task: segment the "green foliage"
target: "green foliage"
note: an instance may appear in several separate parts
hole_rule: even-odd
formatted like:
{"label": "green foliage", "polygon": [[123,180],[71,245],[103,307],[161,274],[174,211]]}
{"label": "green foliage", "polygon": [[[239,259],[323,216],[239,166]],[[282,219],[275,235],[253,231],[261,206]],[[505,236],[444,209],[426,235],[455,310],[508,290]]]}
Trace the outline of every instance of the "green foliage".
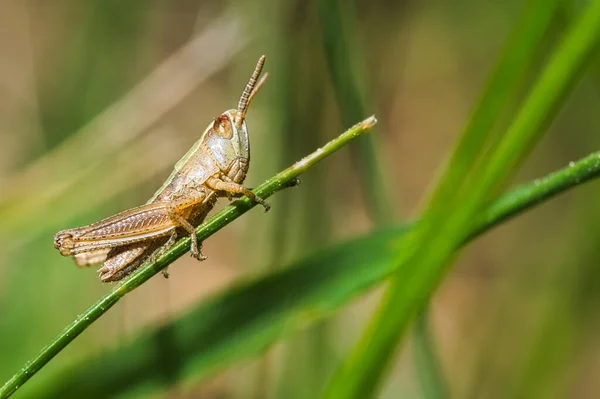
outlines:
{"label": "green foliage", "polygon": [[[329,315],[367,290],[381,283],[397,269],[396,252],[408,229],[397,227],[370,234],[308,257],[283,270],[231,288],[198,306],[186,315],[155,330],[141,335],[131,343],[112,352],[76,364],[49,377],[32,396],[38,398],[88,397],[101,398],[125,394],[130,391],[164,389],[182,380],[205,377],[226,367],[231,363],[256,356],[279,339]],[[568,189],[600,176],[600,151],[548,176],[517,188],[499,198],[480,214],[460,245],[521,212]],[[182,240],[176,248],[117,287],[75,321],[72,327],[59,336],[55,342],[40,355],[44,363],[102,314],[123,295],[158,272],[189,246],[189,240]],[[230,207],[229,215],[225,212],[218,214],[198,229],[199,236],[206,236],[211,226],[229,216],[236,207]],[[21,383],[41,367],[30,364],[14,378]],[[0,389],[0,397],[6,397],[12,385]],[[69,380],[62,380],[64,375],[70,375]]]}
{"label": "green foliage", "polygon": [[[105,8],[85,3],[82,22],[65,46],[55,81],[75,83],[63,87],[43,86],[41,92],[42,145],[29,152],[42,154],[10,181],[0,196],[1,233],[9,272],[3,275],[0,373],[8,376],[76,312],[80,305],[101,297],[0,389],[0,398],[11,396],[43,398],[153,396],[182,385],[190,386],[241,361],[256,358],[281,339],[316,325],[341,311],[345,305],[385,282],[390,282],[380,308],[362,339],[325,387],[331,367],[313,364],[279,373],[281,392],[316,396],[323,387],[328,398],[374,397],[381,391],[385,377],[411,323],[421,313],[415,331],[415,370],[424,398],[455,397],[451,370],[445,370],[436,350],[439,346],[422,313],[462,246],[500,223],[600,174],[600,153],[595,153],[555,173],[499,195],[552,124],[596,55],[600,38],[600,0],[579,8],[567,0],[530,0],[524,5],[514,2],[520,12],[443,172],[420,208],[416,224],[392,225],[400,207],[391,194],[398,189],[394,183],[405,171],[391,170],[385,156],[396,157],[393,132],[399,128],[406,137],[421,133],[405,130],[397,114],[405,99],[398,93],[402,72],[394,62],[386,73],[387,59],[403,58],[395,33],[369,37],[376,26],[397,26],[421,21],[435,27],[441,16],[468,19],[468,11],[481,6],[473,2],[450,8],[442,3],[429,5],[426,13],[401,2],[351,8],[336,0],[281,3],[265,0],[251,12],[276,21],[278,36],[268,25],[255,28],[269,39],[274,61],[269,87],[276,82],[277,97],[265,114],[269,119],[257,146],[253,136],[253,174],[258,167],[279,169],[284,162],[314,149],[339,118],[346,125],[374,111],[385,121],[375,136],[365,135],[350,147],[351,167],[336,175],[334,166],[316,178],[309,174],[300,192],[278,195],[271,214],[268,253],[249,243],[244,251],[261,265],[261,274],[225,289],[163,325],[140,332],[114,349],[94,354],[93,334],[78,335],[114,316],[106,311],[188,250],[187,238],[158,260],[103,294],[95,281],[73,269],[56,268],[49,238],[56,229],[123,209],[122,197],[136,188],[175,160],[165,156],[165,144],[178,141],[164,132],[147,135],[143,132],[163,122],[205,77],[223,69],[246,43],[234,18],[212,18],[206,29],[141,84],[104,112],[99,112],[137,79],[121,73],[131,60],[122,57],[136,50],[154,15],[115,3]],[[489,323],[491,333],[482,341],[466,397],[486,396],[487,388],[512,397],[573,396],[567,388],[574,363],[575,346],[596,332],[585,323],[597,308],[597,207],[594,195],[580,212],[578,224],[587,230],[568,254],[569,265],[549,271],[527,316],[534,345],[496,344],[496,331],[505,319]],[[348,198],[356,190],[376,231],[328,247],[337,223],[347,223]],[[257,193],[267,197],[364,130],[359,126],[314,156],[292,166],[257,188]],[[253,205],[243,198],[198,227],[199,236],[205,239],[247,211]],[[311,361],[337,362],[337,352],[316,330]],[[567,130],[593,130],[594,113],[570,118]],[[518,295],[499,296],[499,308],[523,310]],[[218,87],[201,92],[207,103],[218,103],[223,81],[218,79]],[[498,33],[487,26],[479,41],[487,50]],[[562,150],[548,157],[559,159],[563,149],[578,142],[570,138],[548,146]],[[510,350],[510,373],[493,369]],[[301,246],[303,256],[291,263],[286,262],[292,245]],[[509,2],[498,7],[500,17],[513,21]],[[247,223],[257,229],[252,240],[259,241],[258,220],[248,216]],[[299,348],[291,348],[285,364],[293,363]],[[424,143],[422,152],[435,151],[436,143]],[[275,391],[262,387],[257,397],[264,398]],[[306,239],[293,242],[299,226]],[[598,145],[598,140],[589,139],[583,149]],[[425,51],[422,39],[411,51]],[[421,180],[431,176],[412,170]],[[73,361],[79,351],[89,356]],[[512,262],[525,262],[513,253]],[[32,382],[20,387],[40,370]]]}

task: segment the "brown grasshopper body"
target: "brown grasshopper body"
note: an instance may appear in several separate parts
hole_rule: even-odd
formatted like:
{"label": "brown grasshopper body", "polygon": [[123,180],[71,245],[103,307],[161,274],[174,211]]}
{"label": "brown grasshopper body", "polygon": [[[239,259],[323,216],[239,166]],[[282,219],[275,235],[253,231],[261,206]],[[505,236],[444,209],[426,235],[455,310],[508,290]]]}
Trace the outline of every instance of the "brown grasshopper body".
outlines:
{"label": "brown grasshopper body", "polygon": [[194,227],[201,223],[214,206],[218,198],[245,195],[269,209],[269,205],[242,185],[249,167],[250,151],[245,116],[248,106],[265,81],[267,75],[257,82],[265,60],[264,55],[259,61],[239,101],[238,108],[226,111],[210,123],[200,138],[182,159],[176,164],[173,172],[163,185],[146,204],[120,213],[87,226],[60,231],[54,237],[54,245],[63,256],[72,256],[78,266],[86,266],[103,263],[98,276],[104,282],[120,280],[146,261],[159,255],[171,246],[179,235],[187,233],[191,236],[191,254],[199,260],[205,259],[202,255]]}

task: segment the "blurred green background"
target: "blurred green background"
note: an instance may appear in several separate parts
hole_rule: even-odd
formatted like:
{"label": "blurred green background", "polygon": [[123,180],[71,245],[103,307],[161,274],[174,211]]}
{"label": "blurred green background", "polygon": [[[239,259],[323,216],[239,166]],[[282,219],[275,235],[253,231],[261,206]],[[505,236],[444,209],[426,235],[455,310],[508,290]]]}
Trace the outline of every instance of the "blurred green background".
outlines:
{"label": "blurred green background", "polygon": [[[157,276],[121,301],[27,384],[34,387],[44,373],[126,343],[146,328],[164,323],[235,281],[283,267],[292,260],[390,223],[402,224],[417,214],[419,201],[426,195],[458,136],[522,6],[522,1],[347,1],[334,13],[318,2],[261,0],[253,2],[149,1],[54,1],[0,2],[0,382],[9,379],[72,319],[112,286],[99,283],[93,270],[79,270],[52,247],[52,235],[58,230],[83,225],[145,202],[217,114],[234,107],[259,55],[266,54],[269,80],[247,114],[253,156],[246,186],[253,187],[370,114],[380,121],[370,138],[335,155],[303,177],[301,187],[274,196],[270,214],[254,210],[203,244],[208,260],[200,264],[186,256],[175,263],[168,280]],[[443,372],[453,398],[596,398],[600,376],[599,259],[600,219],[596,182],[547,203],[482,237],[464,252],[433,298],[429,322]],[[381,295],[378,289],[359,299],[326,321],[315,324],[270,348],[261,358],[243,361],[209,378],[145,395],[173,398],[312,398],[323,389],[329,376],[363,331]],[[598,148],[600,75],[592,72],[584,78],[546,137],[528,159],[515,184],[553,171]],[[410,342],[403,349],[379,397],[383,398],[422,398]],[[559,15],[545,41],[548,47],[563,34],[566,15]],[[383,172],[380,182],[361,178],[360,159]],[[25,388],[14,397],[28,397]]]}

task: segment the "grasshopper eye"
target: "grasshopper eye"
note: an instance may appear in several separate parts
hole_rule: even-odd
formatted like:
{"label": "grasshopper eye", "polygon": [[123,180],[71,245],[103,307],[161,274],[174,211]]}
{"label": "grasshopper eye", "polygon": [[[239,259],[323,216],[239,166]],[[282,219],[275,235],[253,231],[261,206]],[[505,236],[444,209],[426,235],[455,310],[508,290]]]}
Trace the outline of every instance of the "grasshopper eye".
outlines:
{"label": "grasshopper eye", "polygon": [[213,130],[221,137],[227,139],[231,139],[233,136],[233,132],[231,124],[227,115],[221,113],[214,121],[213,126]]}

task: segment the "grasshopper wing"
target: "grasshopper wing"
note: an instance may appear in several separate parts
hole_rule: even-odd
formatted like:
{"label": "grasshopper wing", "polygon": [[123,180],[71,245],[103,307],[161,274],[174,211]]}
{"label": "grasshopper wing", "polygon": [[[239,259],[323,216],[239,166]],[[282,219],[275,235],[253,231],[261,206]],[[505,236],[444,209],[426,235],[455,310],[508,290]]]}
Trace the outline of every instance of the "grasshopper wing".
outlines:
{"label": "grasshopper wing", "polygon": [[[54,237],[54,245],[63,256],[71,256],[92,252],[98,254],[98,250],[104,250],[133,243],[144,241],[170,235],[177,227],[170,217],[168,210],[169,204],[165,202],[156,202],[130,209],[95,223],[82,227],[60,231]],[[85,257],[74,258],[77,264],[86,265],[95,257],[90,255],[89,259]]]}

